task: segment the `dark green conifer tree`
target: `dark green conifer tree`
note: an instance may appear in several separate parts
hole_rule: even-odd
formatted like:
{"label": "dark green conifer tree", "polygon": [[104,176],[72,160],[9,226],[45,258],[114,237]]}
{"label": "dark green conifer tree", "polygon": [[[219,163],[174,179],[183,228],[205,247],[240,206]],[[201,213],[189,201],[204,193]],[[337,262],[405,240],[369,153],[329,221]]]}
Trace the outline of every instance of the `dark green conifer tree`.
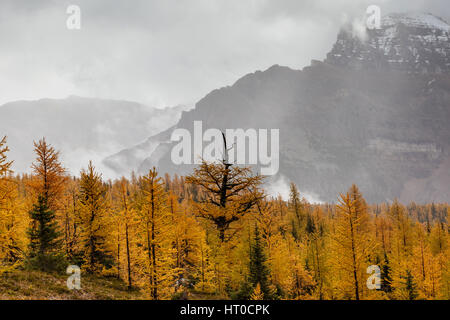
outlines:
{"label": "dark green conifer tree", "polygon": [[266,264],[266,257],[264,253],[262,245],[259,231],[256,225],[254,235],[254,239],[253,243],[251,247],[250,257],[249,274],[249,281],[254,289],[259,283],[265,299],[270,299],[271,295],[269,285],[269,278],[270,272]]}
{"label": "dark green conifer tree", "polygon": [[381,274],[382,290],[385,292],[392,292],[392,288],[391,284],[392,282],[391,273],[391,269],[389,260],[386,254],[385,253],[384,262],[384,263],[382,267]]}
{"label": "dark green conifer tree", "polygon": [[43,270],[51,270],[56,268],[56,260],[59,248],[61,244],[60,237],[55,219],[55,215],[53,211],[49,209],[47,200],[43,195],[39,195],[37,202],[29,212],[31,220],[31,226],[28,231],[28,235],[30,239],[28,259],[31,267]]}
{"label": "dark green conifer tree", "polygon": [[408,295],[408,299],[411,300],[415,300],[418,296],[417,290],[417,286],[414,280],[413,276],[409,270],[406,271],[406,276],[402,276],[405,280],[404,284]]}

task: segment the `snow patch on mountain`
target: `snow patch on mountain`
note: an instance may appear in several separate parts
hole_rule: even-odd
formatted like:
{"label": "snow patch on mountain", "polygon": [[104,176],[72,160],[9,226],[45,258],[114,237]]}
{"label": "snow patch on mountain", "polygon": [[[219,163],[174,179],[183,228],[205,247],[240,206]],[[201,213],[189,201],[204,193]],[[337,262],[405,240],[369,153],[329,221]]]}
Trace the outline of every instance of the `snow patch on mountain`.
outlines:
{"label": "snow patch on mountain", "polygon": [[432,14],[426,13],[411,13],[407,14],[403,13],[392,13],[382,18],[381,23],[384,28],[391,27],[400,24],[400,23],[411,27],[432,29],[450,32],[450,25],[444,20]]}
{"label": "snow patch on mountain", "polygon": [[342,29],[332,50],[328,55],[326,61],[331,64],[348,67],[355,69],[369,69],[398,70],[413,73],[425,74],[430,73],[450,73],[450,25],[444,20],[431,14],[407,14],[393,13],[382,18],[380,29],[367,30],[364,37],[360,37],[361,31],[355,30],[355,25],[346,26]]}

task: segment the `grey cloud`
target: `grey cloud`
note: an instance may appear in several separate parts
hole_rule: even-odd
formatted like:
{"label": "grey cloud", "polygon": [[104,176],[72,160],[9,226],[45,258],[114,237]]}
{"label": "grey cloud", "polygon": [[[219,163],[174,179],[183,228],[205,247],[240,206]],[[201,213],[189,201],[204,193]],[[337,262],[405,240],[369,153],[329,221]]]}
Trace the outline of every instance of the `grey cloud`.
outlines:
{"label": "grey cloud", "polygon": [[[59,98],[74,94],[82,96],[133,100],[158,107],[181,104],[192,104],[213,89],[230,84],[248,72],[264,69],[274,64],[279,64],[300,69],[309,63],[311,59],[323,59],[334,41],[343,16],[361,15],[369,4],[379,4],[383,13],[394,11],[427,11],[448,18],[450,14],[450,8],[445,0],[401,0],[367,1],[341,0],[337,1],[321,0],[251,0],[247,1],[225,0],[202,0],[114,1],[100,0],[56,1],[46,0],[26,1],[2,0],[0,4],[0,87],[2,91],[0,104],[13,100],[48,97]],[[66,9],[69,4],[78,4],[82,10],[82,31],[68,31],[65,26]]]}

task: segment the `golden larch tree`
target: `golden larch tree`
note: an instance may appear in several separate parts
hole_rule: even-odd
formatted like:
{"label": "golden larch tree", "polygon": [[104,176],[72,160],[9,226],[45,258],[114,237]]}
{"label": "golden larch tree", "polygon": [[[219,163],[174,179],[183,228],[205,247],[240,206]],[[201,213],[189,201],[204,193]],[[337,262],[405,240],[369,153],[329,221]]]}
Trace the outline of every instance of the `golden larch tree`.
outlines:
{"label": "golden larch tree", "polygon": [[128,289],[132,289],[133,283],[132,276],[133,272],[132,268],[135,251],[136,225],[137,225],[136,214],[132,201],[131,194],[131,188],[130,183],[124,178],[122,178],[113,185],[113,192],[116,210],[116,224],[118,227],[117,241],[118,255],[117,259],[118,269],[120,273],[120,254],[121,234],[123,234],[123,238],[125,253],[126,277],[128,285]]}
{"label": "golden larch tree", "polygon": [[369,254],[373,249],[374,245],[369,236],[370,220],[367,211],[367,205],[356,185],[353,185],[347,193],[341,195],[337,209],[337,217],[334,236],[335,244],[335,269],[340,280],[338,286],[340,290],[344,293],[344,297],[351,298],[358,300],[364,298],[366,268],[370,265],[368,260]]}
{"label": "golden larch tree", "polygon": [[170,216],[167,203],[167,195],[165,191],[165,185],[155,168],[154,168],[140,180],[141,194],[139,207],[140,231],[144,249],[142,253],[144,281],[145,280],[144,286],[146,287],[151,299],[155,299],[167,298],[170,290],[173,286],[175,281],[174,256],[174,249],[172,245],[173,233]]}
{"label": "golden larch tree", "polygon": [[82,239],[84,255],[84,269],[91,273],[100,272],[105,267],[111,266],[111,257],[107,242],[110,234],[109,230],[111,217],[108,213],[108,204],[105,197],[106,189],[102,181],[101,175],[96,172],[92,162],[89,162],[87,170],[82,170],[81,173],[79,202],[80,220],[80,224],[82,227]]}
{"label": "golden larch tree", "polygon": [[9,149],[6,143],[6,137],[0,138],[0,274],[4,266],[7,267],[13,265],[25,256],[24,252],[26,247],[26,233],[27,219],[23,209],[21,208],[18,197],[17,185],[12,176],[12,161],[8,161],[7,156]]}
{"label": "golden larch tree", "polygon": [[58,151],[52,146],[46,142],[45,138],[43,138],[37,142],[34,142],[34,150],[36,154],[36,158],[32,165],[32,169],[34,174],[34,178],[30,184],[36,196],[41,195],[46,198],[50,209],[56,212],[60,209],[60,205],[59,200],[61,199],[67,179],[66,172],[59,159],[60,155]]}

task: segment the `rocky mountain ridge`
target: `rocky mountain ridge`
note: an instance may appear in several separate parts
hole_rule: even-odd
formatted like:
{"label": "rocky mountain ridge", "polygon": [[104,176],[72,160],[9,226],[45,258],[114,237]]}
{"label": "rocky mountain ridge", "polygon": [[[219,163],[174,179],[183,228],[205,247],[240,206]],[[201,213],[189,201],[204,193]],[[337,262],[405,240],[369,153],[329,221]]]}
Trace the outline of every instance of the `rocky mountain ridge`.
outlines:
{"label": "rocky mountain ridge", "polygon": [[280,173],[274,180],[283,178],[298,184],[302,191],[318,195],[322,201],[333,201],[353,183],[357,183],[369,202],[389,201],[399,196],[402,201],[431,202],[429,201],[450,201],[450,125],[450,74],[447,63],[449,43],[447,25],[444,21],[429,15],[390,15],[383,19],[382,29],[377,30],[364,41],[345,30],[340,33],[336,43],[324,63],[317,61],[300,71],[275,65],[267,70],[246,75],[231,86],[212,91],[197,103],[195,109],[183,113],[180,120],[175,126],[143,143],[107,158],[105,162],[110,168],[134,170],[144,174],[152,166],[157,166],[161,172],[184,174],[191,172],[192,165],[174,165],[169,153],[174,145],[170,140],[171,132],[176,128],[192,129],[194,121],[203,121],[204,130],[208,128],[280,128]]}

